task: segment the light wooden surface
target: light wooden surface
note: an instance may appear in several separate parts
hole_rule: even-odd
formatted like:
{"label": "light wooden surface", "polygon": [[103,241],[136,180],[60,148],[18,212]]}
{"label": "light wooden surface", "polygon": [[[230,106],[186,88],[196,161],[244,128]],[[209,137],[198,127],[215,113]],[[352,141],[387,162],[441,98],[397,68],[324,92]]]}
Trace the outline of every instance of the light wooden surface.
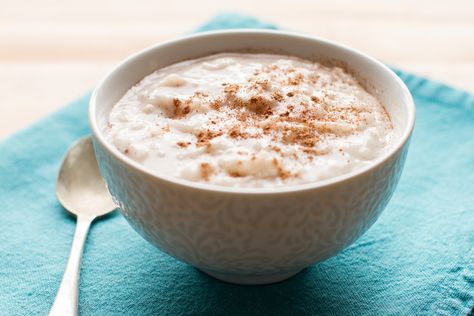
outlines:
{"label": "light wooden surface", "polygon": [[201,0],[197,1],[123,0],[83,0],[79,1],[59,0],[0,0],[0,112],[0,139],[44,116],[86,92],[117,62],[131,53],[157,42],[189,32],[218,12],[233,11],[254,15],[266,21],[276,23],[284,28],[332,39],[362,50],[388,63],[416,73],[446,82],[474,93],[474,0],[431,1],[391,1],[368,0],[348,1],[326,0],[253,0],[229,1]]}

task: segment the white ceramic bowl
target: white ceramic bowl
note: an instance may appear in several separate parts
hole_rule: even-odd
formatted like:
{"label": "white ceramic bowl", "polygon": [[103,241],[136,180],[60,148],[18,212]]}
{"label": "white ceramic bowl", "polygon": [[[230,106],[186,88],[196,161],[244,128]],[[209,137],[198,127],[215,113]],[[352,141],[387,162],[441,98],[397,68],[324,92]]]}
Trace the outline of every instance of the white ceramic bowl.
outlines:
{"label": "white ceramic bowl", "polygon": [[[306,267],[335,255],[362,235],[375,221],[390,199],[402,171],[415,118],[415,107],[407,87],[392,71],[378,61],[360,52],[336,43],[316,38],[286,32],[255,30],[233,30],[198,34],[159,44],[138,53],[121,62],[96,88],[91,99],[89,116],[95,148],[101,172],[107,183],[110,191],[130,225],[148,241],[171,256],[190,264],[221,280],[243,284],[260,284],[276,282],[288,278]],[[318,61],[340,61],[348,66],[384,104],[394,124],[394,139],[388,152],[374,161],[370,166],[331,179],[309,184],[272,189],[266,188],[249,189],[221,187],[174,178],[149,169],[122,154],[105,140],[102,130],[111,109],[127,90],[147,75],[160,68],[183,60],[200,57],[214,53],[233,51],[287,54]]]}

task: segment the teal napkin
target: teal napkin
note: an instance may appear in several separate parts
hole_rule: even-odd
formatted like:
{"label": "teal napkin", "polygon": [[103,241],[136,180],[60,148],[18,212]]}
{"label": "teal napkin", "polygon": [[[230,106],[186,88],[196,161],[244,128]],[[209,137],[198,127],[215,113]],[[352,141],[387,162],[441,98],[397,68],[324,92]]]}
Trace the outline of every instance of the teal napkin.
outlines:
{"label": "teal napkin", "polygon": [[[415,98],[417,106],[417,122],[406,166],[395,195],[378,221],[362,238],[335,257],[307,269],[290,280],[274,285],[249,287],[226,284],[211,278],[195,269],[164,254],[139,237],[118,213],[94,224],[88,238],[83,259],[80,289],[80,312],[84,315],[370,315],[466,315],[473,312],[474,299],[474,97],[468,93],[403,72],[397,74],[405,81]],[[55,179],[62,156],[73,141],[89,132],[86,113],[90,95],[86,95],[52,115],[0,143],[0,315],[46,315],[54,299],[68,256],[76,221],[65,213],[55,198]],[[238,27],[274,27],[251,18],[237,15],[220,15],[198,30]]]}

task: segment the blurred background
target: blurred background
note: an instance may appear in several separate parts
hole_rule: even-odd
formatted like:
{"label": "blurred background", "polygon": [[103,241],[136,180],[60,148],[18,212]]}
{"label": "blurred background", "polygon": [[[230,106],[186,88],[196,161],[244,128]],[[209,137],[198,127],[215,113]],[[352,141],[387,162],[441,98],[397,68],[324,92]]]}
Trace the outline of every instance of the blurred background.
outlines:
{"label": "blurred background", "polygon": [[147,46],[190,32],[216,14],[222,12],[235,12],[252,15],[264,21],[276,24],[282,28],[335,40],[363,51],[391,65],[447,83],[474,93],[474,0],[428,1],[390,1],[368,0],[348,1],[326,0],[254,0],[226,1],[204,0],[194,1],[170,0],[166,1],[96,0],[69,1],[65,0],[0,0],[0,137],[1,139],[91,90],[95,84],[113,65],[130,54]]}

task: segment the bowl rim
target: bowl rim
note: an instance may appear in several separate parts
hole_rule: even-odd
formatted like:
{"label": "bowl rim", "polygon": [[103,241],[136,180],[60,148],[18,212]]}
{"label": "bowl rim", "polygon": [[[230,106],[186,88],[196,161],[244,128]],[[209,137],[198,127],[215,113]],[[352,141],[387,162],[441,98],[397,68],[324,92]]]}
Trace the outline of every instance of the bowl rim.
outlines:
{"label": "bowl rim", "polygon": [[[94,89],[90,99],[88,113],[90,126],[93,136],[108,153],[123,164],[139,172],[166,182],[197,190],[239,194],[278,194],[303,191],[327,187],[350,180],[379,167],[389,160],[408,142],[415,125],[415,105],[412,96],[404,82],[388,67],[376,59],[360,51],[334,41],[290,31],[255,29],[230,29],[202,32],[178,37],[174,39],[157,43],[130,55],[121,61],[106,74],[99,82]],[[104,84],[116,71],[135,59],[153,50],[159,49],[159,47],[184,42],[191,39],[210,37],[227,34],[258,35],[267,35],[288,36],[317,42],[337,48],[359,56],[378,66],[381,70],[387,72],[393,80],[397,83],[405,98],[405,105],[407,109],[407,124],[398,140],[389,150],[366,166],[354,169],[350,172],[337,176],[315,182],[277,187],[228,187],[182,179],[153,170],[130,158],[123,154],[110,143],[105,138],[96,119],[97,97]]]}

